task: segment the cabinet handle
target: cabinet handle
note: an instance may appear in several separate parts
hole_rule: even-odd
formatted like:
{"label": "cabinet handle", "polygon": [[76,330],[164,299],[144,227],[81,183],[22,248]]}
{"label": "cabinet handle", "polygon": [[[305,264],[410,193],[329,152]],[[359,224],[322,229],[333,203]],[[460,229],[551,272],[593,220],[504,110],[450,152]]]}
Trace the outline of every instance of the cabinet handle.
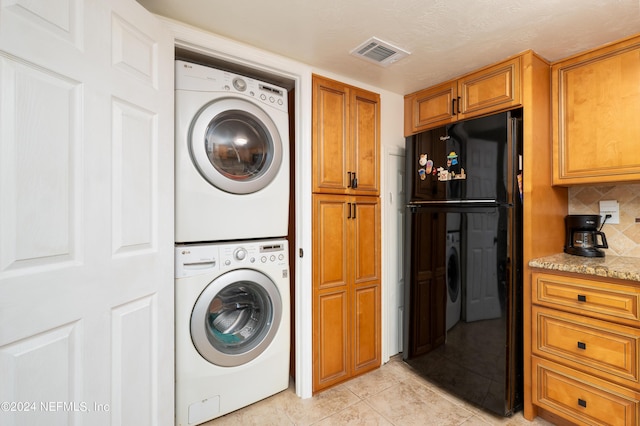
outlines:
{"label": "cabinet handle", "polygon": [[356,219],[356,203],[353,203],[353,219]]}
{"label": "cabinet handle", "polygon": [[578,301],[582,302],[586,302],[586,295],[578,295],[577,298]]}
{"label": "cabinet handle", "polygon": [[460,101],[461,99],[458,95],[457,99],[458,103],[457,101],[457,113],[459,114],[461,112],[460,107]]}
{"label": "cabinet handle", "polygon": [[358,187],[358,183],[357,176],[356,172],[353,172],[352,188],[356,189]]}
{"label": "cabinet handle", "polygon": [[580,349],[586,350],[586,343],[581,342],[577,342],[577,347]]}
{"label": "cabinet handle", "polygon": [[348,217],[346,218],[351,219],[352,217],[352,203],[348,203]]}
{"label": "cabinet handle", "polygon": [[350,188],[352,184],[352,172],[348,172],[348,183],[347,187]]}
{"label": "cabinet handle", "polygon": [[451,115],[456,115],[456,98],[452,99],[452,104]]}
{"label": "cabinet handle", "polygon": [[585,400],[578,398],[578,405],[583,407],[586,408],[587,406],[587,402]]}

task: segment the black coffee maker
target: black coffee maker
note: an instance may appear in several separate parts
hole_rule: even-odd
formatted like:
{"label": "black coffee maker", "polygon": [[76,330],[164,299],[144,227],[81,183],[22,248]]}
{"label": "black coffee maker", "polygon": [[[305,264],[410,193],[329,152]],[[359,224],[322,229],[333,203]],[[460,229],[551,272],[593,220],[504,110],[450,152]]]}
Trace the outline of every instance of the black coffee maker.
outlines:
{"label": "black coffee maker", "polygon": [[[573,255],[589,257],[605,257],[605,252],[599,249],[608,247],[605,234],[599,230],[600,222],[600,215],[569,215],[565,217],[566,237],[564,252]],[[598,235],[600,238],[600,244],[598,241]]]}

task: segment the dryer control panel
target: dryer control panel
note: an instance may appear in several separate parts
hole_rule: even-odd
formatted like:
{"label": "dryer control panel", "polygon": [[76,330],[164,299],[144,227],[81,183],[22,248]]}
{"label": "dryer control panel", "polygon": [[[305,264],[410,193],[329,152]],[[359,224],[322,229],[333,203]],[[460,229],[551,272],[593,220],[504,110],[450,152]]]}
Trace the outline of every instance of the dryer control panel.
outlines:
{"label": "dryer control panel", "polygon": [[226,92],[248,97],[262,104],[271,106],[281,111],[288,111],[288,93],[286,89],[266,82],[214,68],[180,60],[175,60],[175,90],[189,90],[203,92]]}

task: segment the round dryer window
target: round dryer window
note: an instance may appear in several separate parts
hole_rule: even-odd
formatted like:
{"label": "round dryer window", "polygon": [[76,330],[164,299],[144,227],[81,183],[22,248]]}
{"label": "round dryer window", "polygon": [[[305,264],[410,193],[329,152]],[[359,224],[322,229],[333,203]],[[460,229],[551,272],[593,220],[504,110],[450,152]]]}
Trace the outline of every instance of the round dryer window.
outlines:
{"label": "round dryer window", "polygon": [[200,295],[193,309],[190,327],[193,342],[200,355],[213,364],[230,367],[244,364],[256,358],[269,346],[277,332],[282,317],[282,303],[278,289],[271,279],[257,271],[249,269],[238,269],[222,275],[210,283]]}
{"label": "round dryer window", "polygon": [[199,112],[192,124],[189,137],[189,146],[192,158],[201,175],[211,184],[224,191],[235,194],[247,194],[255,192],[269,185],[276,176],[281,165],[283,154],[282,140],[275,124],[266,112],[256,105],[243,99],[223,98],[210,103]]}

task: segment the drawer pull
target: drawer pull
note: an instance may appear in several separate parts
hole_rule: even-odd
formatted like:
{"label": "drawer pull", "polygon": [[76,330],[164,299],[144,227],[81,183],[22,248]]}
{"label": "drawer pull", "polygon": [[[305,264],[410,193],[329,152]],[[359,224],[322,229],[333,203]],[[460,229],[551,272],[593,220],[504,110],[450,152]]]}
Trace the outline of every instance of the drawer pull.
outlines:
{"label": "drawer pull", "polygon": [[583,349],[586,350],[586,344],[582,342],[577,342],[577,346],[579,349]]}
{"label": "drawer pull", "polygon": [[582,302],[586,302],[586,296],[584,295],[578,295],[577,297],[578,301]]}
{"label": "drawer pull", "polygon": [[583,407],[586,408],[587,406],[587,402],[584,400],[579,398],[578,401],[578,405]]}

